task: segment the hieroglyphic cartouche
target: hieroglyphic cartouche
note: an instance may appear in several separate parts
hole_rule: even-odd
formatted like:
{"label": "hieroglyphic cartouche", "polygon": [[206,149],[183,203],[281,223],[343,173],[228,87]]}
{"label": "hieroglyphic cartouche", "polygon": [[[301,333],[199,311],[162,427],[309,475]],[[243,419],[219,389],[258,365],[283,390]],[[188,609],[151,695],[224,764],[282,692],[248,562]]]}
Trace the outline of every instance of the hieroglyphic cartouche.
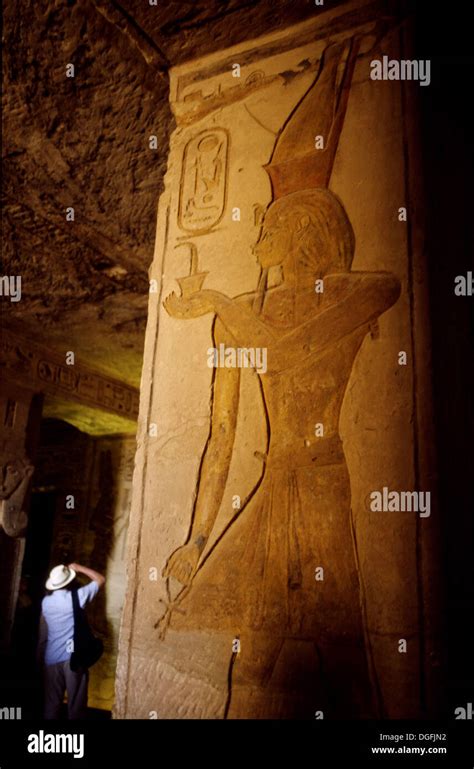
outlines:
{"label": "hieroglyphic cartouche", "polygon": [[200,234],[207,231],[219,223],[224,213],[226,201],[228,150],[229,141],[227,131],[220,128],[203,131],[189,141],[184,151],[181,180],[178,218],[180,228],[188,233]]}

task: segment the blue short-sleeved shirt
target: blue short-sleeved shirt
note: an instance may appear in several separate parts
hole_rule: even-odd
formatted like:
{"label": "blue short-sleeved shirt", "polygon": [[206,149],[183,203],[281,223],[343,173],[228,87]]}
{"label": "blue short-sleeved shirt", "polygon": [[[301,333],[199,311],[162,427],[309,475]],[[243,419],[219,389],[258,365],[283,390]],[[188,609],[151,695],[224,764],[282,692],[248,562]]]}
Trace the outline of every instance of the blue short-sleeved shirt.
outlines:
{"label": "blue short-sleeved shirt", "polygon": [[[47,641],[44,660],[46,665],[51,665],[69,660],[71,655],[74,632],[74,619],[71,590],[60,589],[55,591],[50,595],[45,596],[42,602],[42,613],[47,625]],[[78,590],[79,603],[82,608],[98,594],[99,586],[97,582],[92,581]]]}

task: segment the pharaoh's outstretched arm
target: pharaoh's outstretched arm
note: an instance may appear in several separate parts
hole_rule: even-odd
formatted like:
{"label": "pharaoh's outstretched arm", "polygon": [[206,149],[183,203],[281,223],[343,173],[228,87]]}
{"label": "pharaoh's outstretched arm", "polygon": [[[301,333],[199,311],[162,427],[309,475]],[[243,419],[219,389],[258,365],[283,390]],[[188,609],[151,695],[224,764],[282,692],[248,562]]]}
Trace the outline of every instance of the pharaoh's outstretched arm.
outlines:
{"label": "pharaoh's outstretched arm", "polygon": [[[239,368],[216,368],[214,376],[210,435],[203,456],[191,531],[187,543],[172,554],[163,572],[163,576],[173,576],[185,585],[190,581],[197,567],[200,556],[211,533],[223,497],[231,460],[236,428],[239,394],[240,372]],[[214,344],[229,343],[229,337],[217,318],[214,330]]]}
{"label": "pharaoh's outstretched arm", "polygon": [[256,347],[265,347],[271,344],[277,338],[274,331],[270,325],[259,318],[250,306],[239,300],[231,298],[220,292],[212,290],[201,290],[188,297],[178,296],[174,293],[170,294],[163,303],[166,310],[170,316],[180,319],[192,319],[210,313],[216,314],[220,321],[222,330],[226,329],[233,338],[227,340],[229,344],[235,344],[235,339],[245,339],[245,345]]}
{"label": "pharaoh's outstretched arm", "polygon": [[[301,359],[302,352],[309,354],[321,352],[327,347],[358,328],[371,323],[396,302],[400,294],[400,282],[392,273],[380,273],[356,273],[347,275],[348,288],[340,299],[336,300],[325,309],[297,328],[284,335],[271,350],[271,365],[282,366],[289,366]],[[344,279],[344,274],[325,277],[325,283],[334,280]]]}

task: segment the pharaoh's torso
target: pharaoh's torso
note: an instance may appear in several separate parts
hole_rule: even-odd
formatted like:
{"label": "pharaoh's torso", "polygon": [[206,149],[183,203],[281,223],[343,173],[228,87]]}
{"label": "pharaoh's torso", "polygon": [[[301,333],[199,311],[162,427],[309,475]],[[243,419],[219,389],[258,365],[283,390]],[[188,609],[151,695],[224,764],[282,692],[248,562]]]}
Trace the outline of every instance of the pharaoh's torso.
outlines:
{"label": "pharaoh's torso", "polygon": [[[366,325],[343,337],[322,352],[312,353],[303,349],[297,359],[287,368],[280,365],[274,366],[271,343],[267,351],[267,372],[260,374],[270,429],[270,444],[279,444],[311,445],[318,441],[318,436],[328,438],[338,435],[340,412],[344,395],[355,358],[368,329]],[[281,338],[288,332],[303,326],[308,320],[317,318],[335,298],[331,295],[317,294],[311,289],[300,293],[297,298],[291,290],[283,288],[267,292],[259,318],[270,326],[274,335]],[[248,340],[243,326],[242,338],[235,341],[241,346],[248,346]],[[252,307],[253,296],[246,295],[239,299]]]}

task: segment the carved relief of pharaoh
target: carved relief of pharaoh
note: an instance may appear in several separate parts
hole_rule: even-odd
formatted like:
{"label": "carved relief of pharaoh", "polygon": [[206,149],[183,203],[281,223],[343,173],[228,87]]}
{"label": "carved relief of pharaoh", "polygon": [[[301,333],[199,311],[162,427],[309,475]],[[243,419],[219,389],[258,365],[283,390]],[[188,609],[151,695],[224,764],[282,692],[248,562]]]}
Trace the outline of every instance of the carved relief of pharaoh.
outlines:
{"label": "carved relief of pharaoh", "polygon": [[2,462],[0,466],[0,523],[7,535],[14,537],[23,536],[26,531],[28,518],[24,508],[26,494],[31,477],[35,468],[29,463],[28,459],[17,458],[12,460]]}
{"label": "carved relief of pharaoh", "polygon": [[[191,528],[187,542],[170,555],[163,574],[179,581],[184,587],[161,620],[162,634],[169,628],[231,633],[241,641],[241,651],[229,659],[231,684],[226,714],[230,718],[311,717],[319,709],[330,717],[371,717],[377,710],[371,685],[360,596],[359,570],[354,548],[349,475],[339,431],[340,410],[354,361],[371,324],[399,298],[400,285],[394,274],[351,271],[355,236],[341,201],[326,187],[343,119],[357,46],[328,47],[317,79],[283,128],[268,167],[275,197],[268,209],[254,251],[263,271],[256,292],[232,298],[213,290],[202,289],[170,295],[163,304],[171,317],[192,319],[211,312],[215,317],[213,347],[265,349],[266,367],[258,372],[268,425],[268,444],[260,480],[251,496],[203,559],[202,555],[221,505],[233,450],[239,404],[240,367],[217,367],[214,371],[211,429],[202,462]],[[313,150],[315,132],[332,137],[324,156]],[[267,288],[267,271],[279,265],[284,279],[278,287]],[[311,145],[303,143],[305,127],[310,119]],[[324,581],[316,582],[314,570],[324,567]],[[315,421],[324,425],[323,435],[315,436]],[[315,280],[323,280],[324,292],[315,293]],[[310,178],[315,187],[304,188]],[[299,136],[298,150],[292,137]]]}

